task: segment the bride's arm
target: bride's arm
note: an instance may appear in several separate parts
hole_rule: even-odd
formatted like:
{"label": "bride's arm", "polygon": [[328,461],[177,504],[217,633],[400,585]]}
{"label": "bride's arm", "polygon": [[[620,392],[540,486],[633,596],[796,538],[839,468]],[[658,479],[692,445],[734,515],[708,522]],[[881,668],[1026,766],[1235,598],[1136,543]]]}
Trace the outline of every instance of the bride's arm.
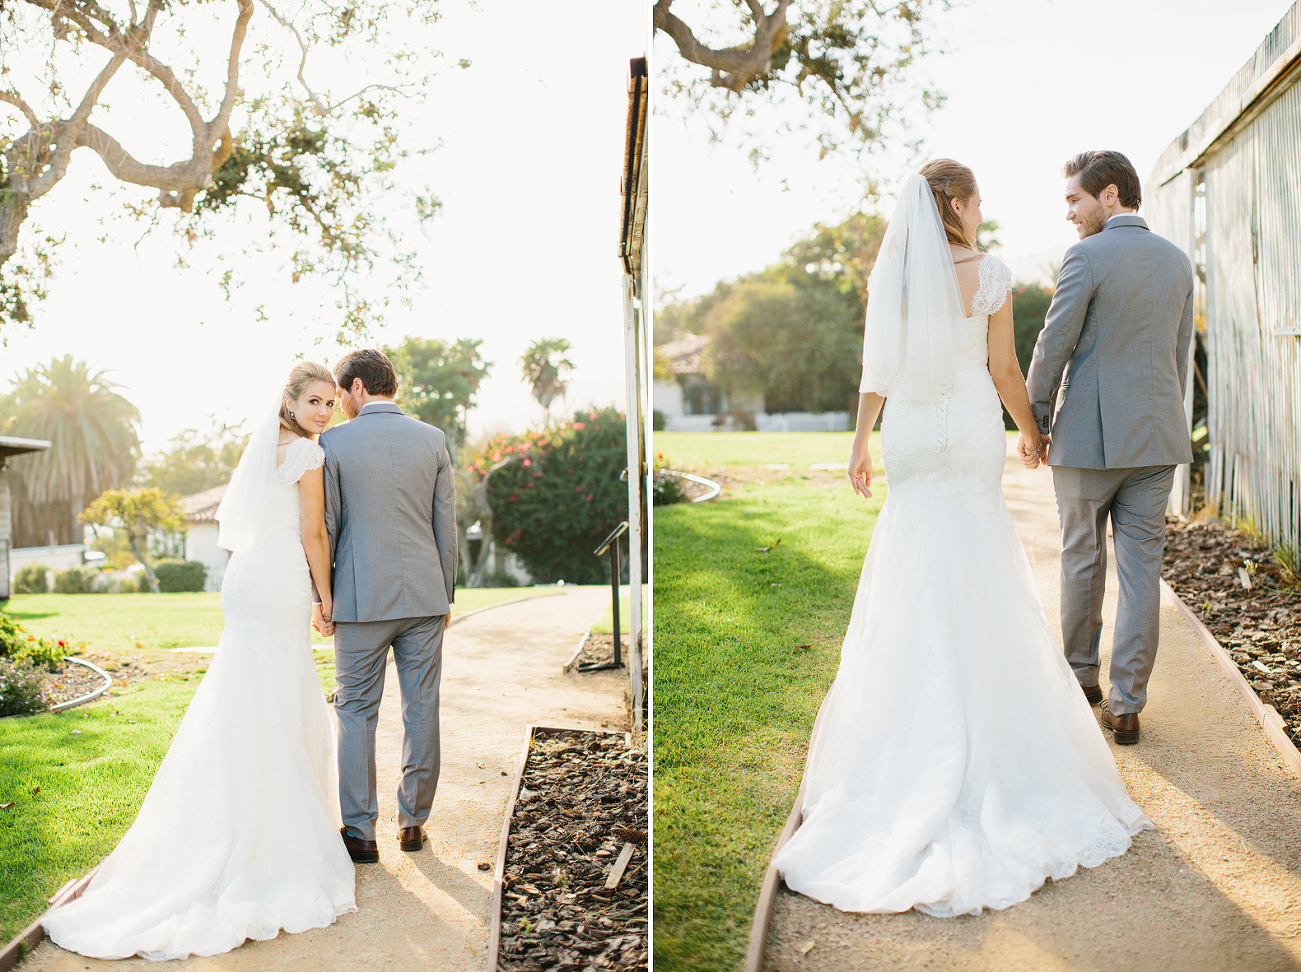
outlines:
{"label": "bride's arm", "polygon": [[[305,472],[299,482],[300,498],[300,535],[314,585],[321,599],[321,613],[328,626],[332,618],[332,599],[330,579],[330,545],[324,517],[324,503],[323,470],[319,467]],[[327,636],[332,632],[323,630],[322,634]]]}
{"label": "bride's arm", "polygon": [[869,447],[872,430],[885,399],[877,394],[868,392],[860,394],[856,425],[856,433],[852,448],[848,474],[854,489],[867,499],[871,497],[870,487],[872,476],[872,458]]}
{"label": "bride's arm", "polygon": [[[1001,307],[990,317],[988,334],[989,370],[999,396],[1020,431],[1021,437],[1019,448],[1023,461],[1040,450],[1041,436],[1033,416],[1025,381],[1016,356],[1012,309],[1012,299],[1010,293]],[[1038,465],[1037,456],[1033,464]]]}

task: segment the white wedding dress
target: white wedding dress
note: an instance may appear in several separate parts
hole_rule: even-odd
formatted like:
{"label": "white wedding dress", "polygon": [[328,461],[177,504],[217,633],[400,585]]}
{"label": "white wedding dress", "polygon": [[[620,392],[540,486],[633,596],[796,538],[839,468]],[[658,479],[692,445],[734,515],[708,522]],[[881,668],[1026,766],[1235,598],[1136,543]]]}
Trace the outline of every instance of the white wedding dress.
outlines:
{"label": "white wedding dress", "polygon": [[268,492],[269,507],[260,541],[231,557],[221,588],[225,627],[215,654],[131,828],[103,863],[80,898],[53,912],[43,921],[50,938],[64,948],[92,957],[168,959],[225,952],[250,940],[330,925],[338,915],[355,911],[354,868],[341,838],[334,736],[310,647],[310,577],[300,537],[299,477],[324,462],[321,448],[306,438],[292,442]]}
{"label": "white wedding dress", "polygon": [[952,388],[939,395],[890,394],[884,408],[880,435],[889,491],[871,538],[835,682],[822,705],[807,759],[802,824],[774,860],[790,889],[849,912],[900,912],[913,909],[935,916],[974,914],[1024,901],[1049,878],[1057,880],[1125,852],[1134,833],[1151,825],[1128,796],[1090,706],[1049,630],[1029,564],[1001,491],[1006,445],[1000,402],[986,365],[988,316],[1004,304],[1012,278],[1004,263],[987,254],[979,268],[980,287],[959,336]]}

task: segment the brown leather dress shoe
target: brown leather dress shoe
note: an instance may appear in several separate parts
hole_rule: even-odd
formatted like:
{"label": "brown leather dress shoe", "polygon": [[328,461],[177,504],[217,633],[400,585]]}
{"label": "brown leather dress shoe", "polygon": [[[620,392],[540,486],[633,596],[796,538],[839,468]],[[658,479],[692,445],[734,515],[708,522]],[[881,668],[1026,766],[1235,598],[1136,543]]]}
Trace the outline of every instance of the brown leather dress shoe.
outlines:
{"label": "brown leather dress shoe", "polygon": [[349,833],[345,827],[340,830],[342,839],[351,859],[356,863],[375,862],[379,860],[378,846],[376,841],[357,837]]}
{"label": "brown leather dress shoe", "polygon": [[1102,701],[1103,695],[1100,685],[1088,686],[1080,685],[1084,695],[1090,705],[1097,705]]}
{"label": "brown leather dress shoe", "polygon": [[400,829],[398,836],[401,851],[420,851],[427,837],[424,828],[417,826],[413,826]]}
{"label": "brown leather dress shoe", "polygon": [[1133,745],[1139,741],[1140,733],[1139,717],[1137,713],[1115,714],[1110,711],[1108,701],[1102,701],[1101,706],[1101,724],[1104,728],[1113,732],[1117,745]]}

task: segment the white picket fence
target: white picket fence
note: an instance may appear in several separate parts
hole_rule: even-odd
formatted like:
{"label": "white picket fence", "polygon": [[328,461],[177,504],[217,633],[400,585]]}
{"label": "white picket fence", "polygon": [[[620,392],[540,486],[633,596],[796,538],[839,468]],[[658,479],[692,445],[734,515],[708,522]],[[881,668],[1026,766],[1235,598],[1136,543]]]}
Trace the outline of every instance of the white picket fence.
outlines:
{"label": "white picket fence", "polygon": [[[756,431],[764,432],[836,432],[850,430],[850,415],[844,411],[817,413],[797,412],[769,414],[759,413],[754,415]],[[715,425],[717,417],[713,414],[683,416],[669,416],[665,418],[664,432],[716,432],[741,431],[744,427],[729,415],[722,425]]]}

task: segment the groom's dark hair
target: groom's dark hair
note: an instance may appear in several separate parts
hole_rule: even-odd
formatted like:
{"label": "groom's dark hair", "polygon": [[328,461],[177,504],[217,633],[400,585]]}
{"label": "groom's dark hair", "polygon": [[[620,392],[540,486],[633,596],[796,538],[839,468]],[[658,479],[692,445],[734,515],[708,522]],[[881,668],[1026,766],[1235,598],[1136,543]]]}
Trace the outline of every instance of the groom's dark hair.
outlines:
{"label": "groom's dark hair", "polygon": [[341,359],[335,369],[335,380],[340,387],[349,391],[355,379],[360,378],[367,393],[375,396],[394,397],[397,389],[397,379],[395,370],[390,360],[382,351],[375,349],[364,349],[350,352]]}
{"label": "groom's dark hair", "polygon": [[1098,198],[1108,185],[1114,185],[1117,190],[1120,204],[1127,208],[1138,209],[1141,203],[1141,184],[1136,171],[1126,156],[1117,151],[1085,151],[1068,161],[1063,168],[1063,176],[1069,179],[1079,174],[1081,187],[1092,196]]}

